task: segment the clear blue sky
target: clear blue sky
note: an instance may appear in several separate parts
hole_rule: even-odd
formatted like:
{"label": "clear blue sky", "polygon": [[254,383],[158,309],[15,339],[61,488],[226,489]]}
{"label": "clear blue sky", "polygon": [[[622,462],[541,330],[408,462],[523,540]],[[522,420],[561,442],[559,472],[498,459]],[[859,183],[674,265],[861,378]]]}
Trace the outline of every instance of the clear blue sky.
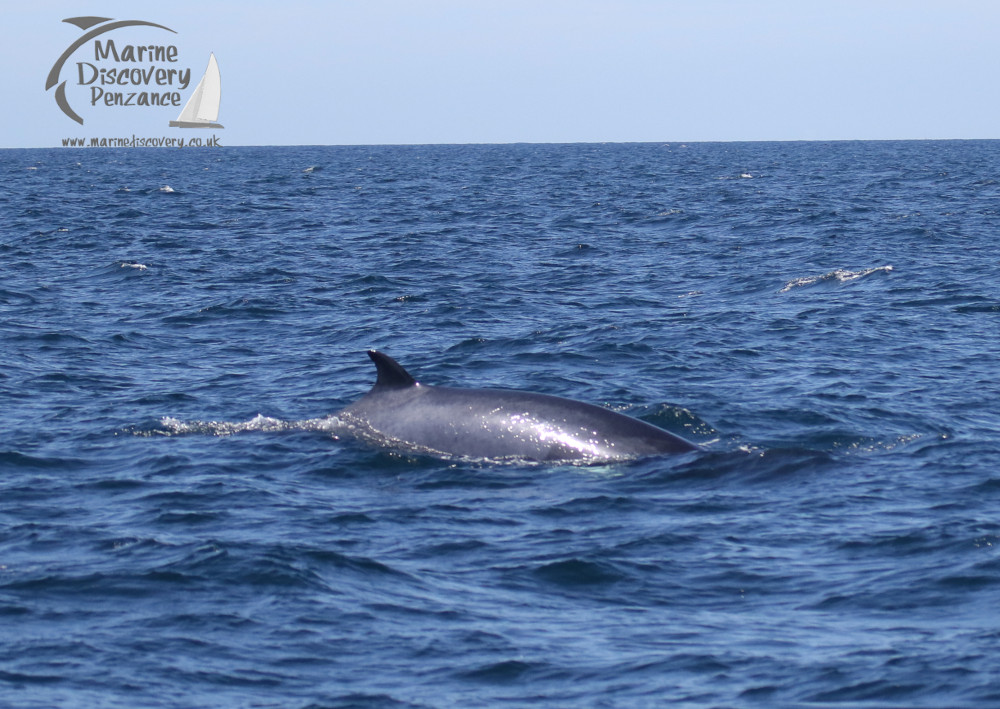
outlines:
{"label": "clear blue sky", "polygon": [[193,1],[147,2],[86,2],[20,2],[2,10],[0,147],[55,147],[65,136],[192,136],[212,133],[166,127],[178,109],[88,107],[88,87],[77,85],[76,61],[93,61],[92,42],[74,53],[61,74],[70,80],[67,95],[86,123],[81,127],[65,116],[43,84],[55,60],[83,31],[61,20],[84,15],[153,21],[176,30],[124,29],[107,34],[117,44],[172,43],[179,48],[178,66],[190,67],[194,78],[182,97],[185,102],[213,51],[223,76],[218,135],[224,145],[525,142],[1000,138],[1000,2],[989,0],[470,0]]}

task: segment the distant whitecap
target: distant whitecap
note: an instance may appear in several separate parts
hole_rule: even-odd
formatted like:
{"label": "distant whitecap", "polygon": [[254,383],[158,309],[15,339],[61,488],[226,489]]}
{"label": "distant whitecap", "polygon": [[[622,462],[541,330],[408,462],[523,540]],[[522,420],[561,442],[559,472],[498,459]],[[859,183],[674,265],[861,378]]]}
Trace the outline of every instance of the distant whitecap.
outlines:
{"label": "distant whitecap", "polygon": [[885,266],[856,270],[839,269],[820,275],[800,277],[789,281],[779,292],[787,292],[795,288],[808,286],[823,282],[846,282],[856,280],[877,273],[888,273],[894,270],[890,264]]}

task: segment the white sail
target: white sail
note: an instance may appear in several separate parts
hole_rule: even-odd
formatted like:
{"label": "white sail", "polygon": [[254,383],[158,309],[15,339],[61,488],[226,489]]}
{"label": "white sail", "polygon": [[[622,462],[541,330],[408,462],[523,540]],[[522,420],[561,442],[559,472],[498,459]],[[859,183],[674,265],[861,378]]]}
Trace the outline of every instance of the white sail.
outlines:
{"label": "white sail", "polygon": [[170,126],[179,127],[208,127],[223,128],[214,122],[218,117],[221,95],[221,76],[218,65],[213,53],[211,53],[206,71],[195,88],[193,93],[179,115],[176,121],[170,121]]}

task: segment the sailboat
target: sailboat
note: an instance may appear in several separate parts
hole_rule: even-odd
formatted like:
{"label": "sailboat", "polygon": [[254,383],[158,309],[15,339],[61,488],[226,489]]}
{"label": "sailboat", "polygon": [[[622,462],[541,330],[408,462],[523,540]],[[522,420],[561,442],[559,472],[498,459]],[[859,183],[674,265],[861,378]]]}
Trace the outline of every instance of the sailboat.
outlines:
{"label": "sailboat", "polygon": [[218,117],[219,107],[221,99],[221,77],[218,65],[213,53],[210,54],[208,65],[205,72],[187,103],[176,120],[168,122],[171,127],[190,128],[223,128],[223,126],[215,122]]}

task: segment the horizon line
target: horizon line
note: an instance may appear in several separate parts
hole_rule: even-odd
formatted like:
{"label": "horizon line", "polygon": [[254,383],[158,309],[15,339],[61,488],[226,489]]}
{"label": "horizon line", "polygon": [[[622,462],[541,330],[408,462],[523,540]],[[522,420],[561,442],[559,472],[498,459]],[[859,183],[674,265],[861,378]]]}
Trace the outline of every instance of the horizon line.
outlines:
{"label": "horizon line", "polygon": [[[328,143],[264,144],[235,144],[218,146],[224,148],[253,148],[276,147],[300,148],[351,147],[402,147],[532,145],[672,145],[731,143],[814,143],[855,142],[937,142],[960,141],[992,141],[1000,138],[853,138],[779,139],[708,139],[686,140],[624,140],[552,141],[450,142],[398,142],[376,143]],[[161,146],[147,146],[133,148],[76,146],[49,145],[51,146],[2,146],[0,150],[97,149],[159,149]],[[170,150],[172,145],[162,147]]]}

